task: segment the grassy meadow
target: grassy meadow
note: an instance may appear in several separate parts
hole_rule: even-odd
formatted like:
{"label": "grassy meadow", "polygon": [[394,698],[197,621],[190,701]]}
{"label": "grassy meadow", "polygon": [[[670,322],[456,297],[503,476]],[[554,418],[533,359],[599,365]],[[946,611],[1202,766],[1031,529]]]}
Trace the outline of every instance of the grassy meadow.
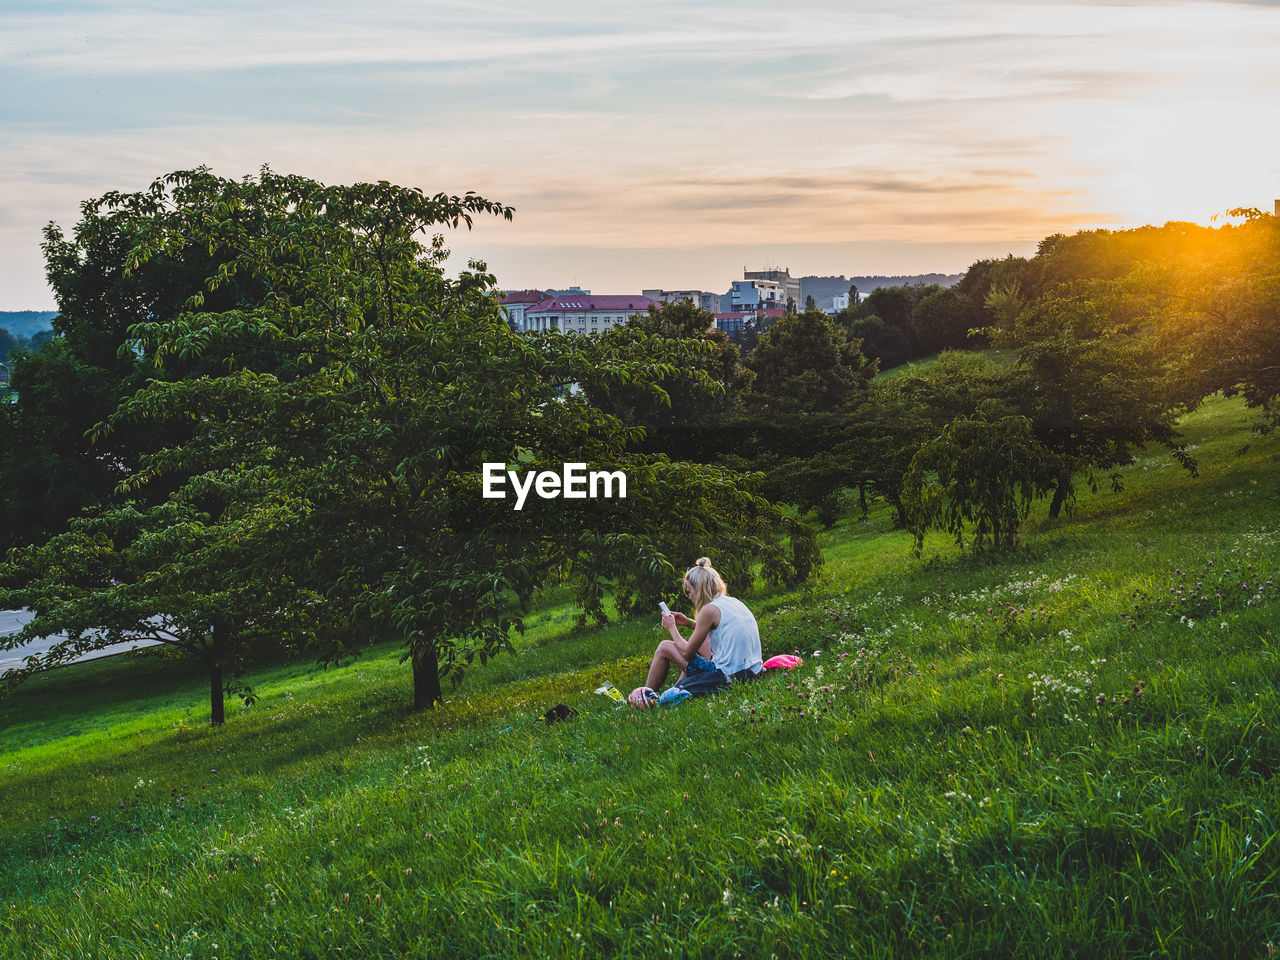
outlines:
{"label": "grassy meadow", "polygon": [[[592,690],[606,678],[625,690],[639,684],[659,632],[656,619],[577,630],[573,609],[551,594],[510,656],[475,671],[431,714],[409,714],[409,674],[390,643],[339,669],[281,663],[255,675],[256,706],[229,703],[226,727],[209,728],[206,680],[183,663],[123,658],[78,665],[34,680],[0,706],[0,958],[654,957],[1271,957],[1280,942],[1280,601],[1280,436],[1258,437],[1242,404],[1217,398],[1186,419],[1185,432],[1201,467],[1195,479],[1157,449],[1124,471],[1124,492],[1083,493],[1073,515],[1051,522],[1036,508],[1022,553],[995,559],[962,554],[946,536],[931,533],[920,558],[882,505],[865,520],[851,512],[822,536],[827,565],[806,592],[742,593],[760,620],[766,654],[801,651],[805,666],[666,710],[615,709]],[[548,727],[532,721],[559,701],[578,709],[578,718]]]}

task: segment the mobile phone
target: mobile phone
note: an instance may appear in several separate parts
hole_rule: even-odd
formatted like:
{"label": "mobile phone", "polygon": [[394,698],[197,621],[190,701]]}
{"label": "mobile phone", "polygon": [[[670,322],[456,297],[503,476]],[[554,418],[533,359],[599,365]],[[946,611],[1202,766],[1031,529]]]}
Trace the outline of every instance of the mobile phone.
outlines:
{"label": "mobile phone", "polygon": [[666,614],[671,613],[668,607],[664,602],[660,601],[658,605],[661,613]]}

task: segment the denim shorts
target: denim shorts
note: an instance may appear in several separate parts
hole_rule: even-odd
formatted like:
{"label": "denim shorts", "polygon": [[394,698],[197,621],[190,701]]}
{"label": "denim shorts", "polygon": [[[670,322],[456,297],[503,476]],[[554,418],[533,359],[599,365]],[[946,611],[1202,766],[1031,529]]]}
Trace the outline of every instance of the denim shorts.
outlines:
{"label": "denim shorts", "polygon": [[[695,654],[686,669],[687,673],[691,673],[695,671],[719,671],[713,662]],[[729,677],[734,682],[743,682],[756,679],[762,671],[756,672],[747,667],[736,672]]]}
{"label": "denim shorts", "polygon": [[711,693],[731,684],[732,680],[709,660],[699,655],[695,654],[689,661],[685,669],[685,678],[673,685],[694,695]]}

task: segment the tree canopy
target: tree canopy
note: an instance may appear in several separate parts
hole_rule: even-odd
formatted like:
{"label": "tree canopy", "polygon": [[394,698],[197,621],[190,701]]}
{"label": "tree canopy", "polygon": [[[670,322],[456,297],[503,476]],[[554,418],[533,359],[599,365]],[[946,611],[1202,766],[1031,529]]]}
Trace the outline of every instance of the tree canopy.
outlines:
{"label": "tree canopy", "polygon": [[[126,274],[198,249],[212,251],[209,275],[176,315],[143,317],[127,327],[130,346],[155,372],[93,435],[102,440],[138,426],[159,431],[166,443],[126,467],[120,493],[134,497],[156,490],[151,536],[181,540],[179,530],[198,523],[212,559],[221,550],[223,575],[261,582],[265,556],[284,579],[249,611],[259,623],[272,608],[321,607],[354,633],[380,630],[401,636],[413,669],[415,707],[430,706],[442,696],[441,681],[507,648],[534,593],[548,583],[569,582],[588,616],[603,617],[606,593],[627,613],[669,592],[677,565],[709,552],[722,570],[743,582],[759,564],[766,578],[785,583],[804,578],[820,560],[811,530],[781,513],[732,473],[632,451],[641,430],[597,409],[586,398],[624,385],[655,394],[704,348],[645,334],[619,339],[511,333],[482,262],[448,278],[438,226],[468,225],[479,215],[511,216],[509,208],[473,195],[432,195],[384,182],[334,187],[265,170],[236,182],[200,170],[172,173],[141,194],[112,195],[104,203],[130,240]],[[566,462],[583,462],[628,475],[626,499],[530,500],[523,509],[483,496],[482,466],[497,462],[519,471],[558,471]],[[157,568],[132,569],[133,582],[150,585],[150,609],[172,616],[176,573],[156,554]],[[50,552],[26,572],[51,593],[57,558]],[[237,532],[248,517],[270,517],[249,542]],[[261,297],[218,299],[232,288],[260,291]],[[191,591],[217,595],[220,580]]]}
{"label": "tree canopy", "polygon": [[636,450],[666,454],[673,459],[709,462],[724,446],[726,421],[740,412],[743,398],[756,375],[743,363],[737,346],[729,341],[728,335],[715,327],[715,316],[687,299],[677,303],[655,305],[602,335],[603,340],[631,350],[633,344],[642,349],[655,338],[672,343],[682,356],[673,373],[659,377],[654,383],[590,383],[587,396],[590,402],[625,423],[644,427],[644,436],[634,444]]}

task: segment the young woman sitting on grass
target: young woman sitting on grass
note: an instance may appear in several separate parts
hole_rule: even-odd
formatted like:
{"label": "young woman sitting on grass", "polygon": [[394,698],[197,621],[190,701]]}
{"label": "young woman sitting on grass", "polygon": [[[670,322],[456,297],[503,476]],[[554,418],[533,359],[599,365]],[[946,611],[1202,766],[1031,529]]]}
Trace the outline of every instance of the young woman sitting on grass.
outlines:
{"label": "young woman sitting on grass", "polygon": [[[694,620],[681,613],[662,614],[661,625],[671,634],[671,639],[662,641],[655,651],[646,682],[647,687],[658,690],[666,680],[671,666],[675,663],[682,671],[675,686],[694,693],[710,692],[733,681],[750,679],[762,671],[762,656],[758,625],[752,613],[741,601],[728,596],[726,584],[707,558],[703,556],[684,575],[683,587],[694,608]],[[691,636],[686,639],[677,628],[682,625],[694,627]]]}

